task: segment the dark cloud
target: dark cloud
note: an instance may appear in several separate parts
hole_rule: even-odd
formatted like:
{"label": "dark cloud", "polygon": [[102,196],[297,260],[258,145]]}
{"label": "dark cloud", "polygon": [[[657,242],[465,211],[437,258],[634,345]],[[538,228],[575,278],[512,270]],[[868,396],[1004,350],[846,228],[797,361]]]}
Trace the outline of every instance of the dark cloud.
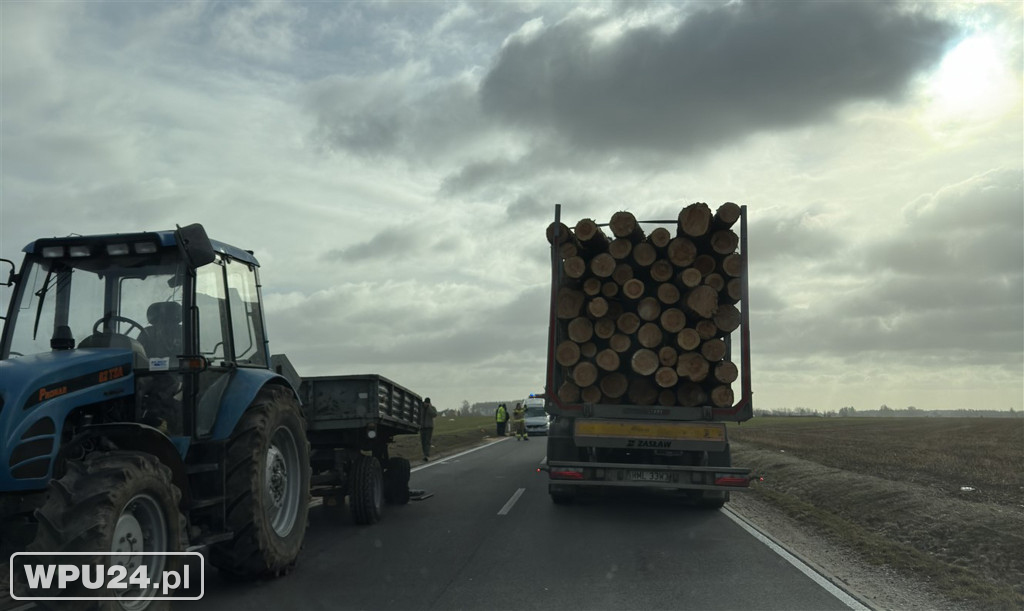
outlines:
{"label": "dark cloud", "polygon": [[515,125],[550,131],[570,144],[607,149],[650,149],[689,152],[731,141],[754,132],[804,125],[824,120],[847,102],[858,100],[897,100],[913,75],[937,62],[956,33],[950,24],[879,2],[746,2],[712,6],[688,16],[674,30],[653,26],[635,28],[610,41],[601,40],[594,32],[605,23],[586,19],[567,19],[534,35],[520,35],[509,40],[481,86],[481,101],[485,114]]}
{"label": "dark cloud", "polygon": [[331,261],[355,262],[401,258],[407,258],[425,244],[423,237],[414,229],[407,227],[391,227],[378,232],[366,241],[349,245],[331,250],[324,254],[324,260]]}

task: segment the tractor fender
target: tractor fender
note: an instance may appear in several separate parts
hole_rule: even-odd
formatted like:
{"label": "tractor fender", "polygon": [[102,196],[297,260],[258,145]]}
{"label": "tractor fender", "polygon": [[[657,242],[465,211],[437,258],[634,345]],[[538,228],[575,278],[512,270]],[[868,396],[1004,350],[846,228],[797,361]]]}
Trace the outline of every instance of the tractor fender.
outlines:
{"label": "tractor fender", "polygon": [[285,377],[267,369],[247,368],[238,368],[231,371],[224,380],[216,410],[216,417],[211,432],[211,440],[223,440],[229,438],[243,415],[253,402],[258,394],[266,385],[280,385],[298,399],[295,391]]}
{"label": "tractor fender", "polygon": [[183,509],[191,504],[186,467],[180,453],[174,442],[160,430],[144,424],[134,423],[93,424],[82,428],[69,442],[62,445],[55,462],[53,478],[58,479],[65,474],[67,461],[74,460],[90,449],[114,446],[119,450],[132,451],[153,455],[171,470],[172,481],[182,493],[180,505]]}

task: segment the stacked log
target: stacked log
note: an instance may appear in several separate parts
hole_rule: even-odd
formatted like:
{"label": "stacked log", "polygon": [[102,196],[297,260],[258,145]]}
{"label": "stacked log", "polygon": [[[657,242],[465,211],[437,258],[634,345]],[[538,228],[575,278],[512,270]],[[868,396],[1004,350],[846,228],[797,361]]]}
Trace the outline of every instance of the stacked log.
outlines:
{"label": "stacked log", "polygon": [[732,385],[738,377],[738,367],[729,359],[729,335],[739,328],[744,261],[733,225],[740,219],[741,207],[729,201],[714,211],[704,202],[683,207],[672,226],[659,225],[646,232],[632,212],[617,211],[604,226],[586,217],[573,226],[552,224],[547,230],[548,239],[559,256],[562,266],[555,307],[556,333],[555,359],[560,372],[558,394],[562,401],[646,405],[732,407],[735,398]]}

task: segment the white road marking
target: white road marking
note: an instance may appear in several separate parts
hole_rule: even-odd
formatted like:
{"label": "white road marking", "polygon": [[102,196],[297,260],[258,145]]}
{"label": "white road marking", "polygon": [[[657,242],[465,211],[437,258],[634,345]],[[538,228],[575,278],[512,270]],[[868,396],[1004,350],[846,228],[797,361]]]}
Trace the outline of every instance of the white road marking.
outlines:
{"label": "white road marking", "polygon": [[860,602],[822,575],[779,545],[767,536],[759,531],[744,519],[727,508],[723,508],[722,512],[749,533],[787,561],[854,611],[870,611],[870,608]]}
{"label": "white road marking", "polygon": [[525,488],[519,488],[512,496],[506,504],[502,508],[498,513],[498,515],[505,515],[509,513],[509,512],[517,501],[522,495],[525,491]]}
{"label": "white road marking", "polygon": [[413,472],[440,464],[460,457],[473,452],[480,450],[496,443],[499,443],[510,438],[502,438],[491,441],[487,443],[470,449],[451,456],[449,456],[419,465],[411,469]]}

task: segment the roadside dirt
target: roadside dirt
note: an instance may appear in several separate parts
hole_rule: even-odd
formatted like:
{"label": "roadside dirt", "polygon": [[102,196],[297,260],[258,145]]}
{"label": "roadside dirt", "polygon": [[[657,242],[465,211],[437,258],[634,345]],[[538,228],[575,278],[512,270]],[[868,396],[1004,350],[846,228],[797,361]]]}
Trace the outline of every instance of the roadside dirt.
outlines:
{"label": "roadside dirt", "polygon": [[935,592],[931,588],[888,567],[878,567],[863,561],[855,551],[836,541],[815,532],[764,500],[755,492],[732,493],[727,508],[751,524],[766,536],[785,549],[865,606],[880,611],[970,611],[970,607],[958,605]]}

